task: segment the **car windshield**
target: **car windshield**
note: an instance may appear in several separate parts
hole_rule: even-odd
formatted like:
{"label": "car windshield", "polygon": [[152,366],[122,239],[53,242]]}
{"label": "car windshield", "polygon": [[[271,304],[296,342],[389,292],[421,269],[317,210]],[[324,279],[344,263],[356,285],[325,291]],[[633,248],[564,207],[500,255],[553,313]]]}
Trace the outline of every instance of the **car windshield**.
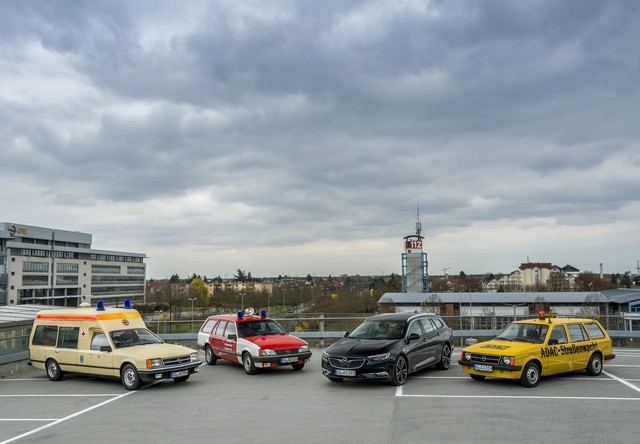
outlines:
{"label": "car windshield", "polygon": [[257,321],[250,321],[238,323],[238,329],[239,337],[244,338],[246,337],[281,334],[286,334],[286,332],[279,324],[272,320],[261,320]]}
{"label": "car windshield", "polygon": [[141,328],[131,329],[119,330],[111,332],[110,336],[115,347],[117,348],[121,348],[139,345],[162,343],[164,341],[147,329]]}
{"label": "car windshield", "polygon": [[544,342],[548,329],[548,325],[521,323],[512,323],[496,336],[495,340],[500,340],[520,342],[524,342],[540,344]]}
{"label": "car windshield", "polygon": [[385,340],[402,338],[406,323],[401,321],[385,321],[369,320],[362,323],[352,330],[347,336],[348,338],[365,339],[378,339]]}

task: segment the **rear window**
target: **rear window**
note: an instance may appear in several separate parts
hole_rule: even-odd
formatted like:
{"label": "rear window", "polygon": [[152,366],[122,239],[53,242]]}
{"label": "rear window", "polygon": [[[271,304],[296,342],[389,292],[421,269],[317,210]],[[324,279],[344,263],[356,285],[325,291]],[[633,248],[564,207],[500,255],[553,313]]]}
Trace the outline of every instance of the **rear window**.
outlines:
{"label": "rear window", "polygon": [[589,339],[587,336],[585,331],[581,324],[572,324],[567,326],[567,330],[568,330],[571,342],[576,342],[585,341]]}
{"label": "rear window", "polygon": [[604,333],[598,324],[594,323],[589,323],[591,324],[585,324],[585,326],[587,330],[589,335],[592,339],[603,338],[605,337]]}
{"label": "rear window", "polygon": [[57,326],[38,325],[36,328],[32,344],[34,345],[47,346],[55,346],[57,339],[57,333],[58,329]]}
{"label": "rear window", "polygon": [[210,319],[205,322],[205,323],[201,329],[202,333],[209,334],[211,333],[218,320],[214,319]]}

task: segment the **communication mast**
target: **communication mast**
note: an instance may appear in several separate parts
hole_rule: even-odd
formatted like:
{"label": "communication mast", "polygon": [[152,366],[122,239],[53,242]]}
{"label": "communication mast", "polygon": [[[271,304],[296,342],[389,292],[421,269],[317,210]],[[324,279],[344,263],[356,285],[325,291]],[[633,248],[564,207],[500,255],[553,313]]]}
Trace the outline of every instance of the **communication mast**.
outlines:
{"label": "communication mast", "polygon": [[402,293],[428,293],[428,276],[427,272],[428,268],[427,253],[423,251],[423,242],[422,229],[420,219],[419,205],[418,204],[416,216],[416,233],[404,237],[404,247],[405,251],[402,255]]}

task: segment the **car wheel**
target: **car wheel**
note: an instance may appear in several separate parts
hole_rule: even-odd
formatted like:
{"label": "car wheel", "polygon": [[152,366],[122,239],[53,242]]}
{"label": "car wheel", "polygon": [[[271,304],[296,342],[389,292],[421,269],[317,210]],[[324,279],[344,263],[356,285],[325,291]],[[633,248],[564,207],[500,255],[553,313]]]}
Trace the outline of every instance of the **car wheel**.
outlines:
{"label": "car wheel", "polygon": [[258,373],[250,353],[246,352],[242,355],[243,366],[246,374],[251,375]]}
{"label": "car wheel", "polygon": [[392,379],[391,381],[392,385],[399,386],[403,385],[406,381],[408,376],[408,367],[406,358],[404,356],[400,356],[396,359],[393,371]]}
{"label": "car wheel", "polygon": [[343,382],[343,378],[332,377],[328,377],[328,379],[332,382]]}
{"label": "car wheel", "polygon": [[46,363],[46,370],[49,380],[53,381],[57,381],[62,380],[63,374],[57,361],[53,359],[49,359]]}
{"label": "car wheel", "polygon": [[141,379],[135,367],[131,364],[124,365],[121,375],[121,380],[124,387],[128,390],[136,390],[140,388],[142,384]]}
{"label": "car wheel", "polygon": [[292,368],[297,371],[302,370],[304,368],[304,364],[296,363],[298,364],[292,364]]}
{"label": "car wheel", "polygon": [[441,357],[440,361],[436,364],[436,368],[440,370],[446,370],[450,367],[452,350],[450,344],[446,343],[443,346],[441,353]]}
{"label": "car wheel", "polygon": [[210,365],[215,365],[217,361],[217,358],[213,352],[213,351],[209,345],[205,346],[205,359],[207,364]]}
{"label": "car wheel", "polygon": [[477,381],[483,381],[486,377],[484,375],[470,374],[471,379]]}
{"label": "car wheel", "polygon": [[528,388],[536,387],[540,380],[540,368],[534,362],[528,362],[523,371],[520,379],[522,385]]}
{"label": "car wheel", "polygon": [[185,376],[174,378],[174,380],[176,383],[180,383],[184,382],[188,380],[190,375],[186,375],[188,376]]}
{"label": "car wheel", "polygon": [[602,372],[603,367],[602,364],[602,359],[599,353],[594,353],[589,360],[586,370],[589,376],[599,376]]}

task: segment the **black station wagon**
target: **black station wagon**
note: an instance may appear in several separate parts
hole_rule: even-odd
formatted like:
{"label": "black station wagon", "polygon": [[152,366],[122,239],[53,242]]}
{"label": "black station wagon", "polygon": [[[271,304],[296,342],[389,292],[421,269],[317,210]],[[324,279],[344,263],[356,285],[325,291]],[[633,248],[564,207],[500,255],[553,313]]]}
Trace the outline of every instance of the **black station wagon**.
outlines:
{"label": "black station wagon", "polygon": [[359,380],[379,380],[388,381],[397,386],[405,383],[409,374],[431,366],[444,370],[449,369],[452,352],[452,329],[447,326],[440,316],[428,313],[390,313],[377,315],[368,318],[354,329],[324,351],[322,358],[322,372],[331,381],[338,382],[346,379]]}

